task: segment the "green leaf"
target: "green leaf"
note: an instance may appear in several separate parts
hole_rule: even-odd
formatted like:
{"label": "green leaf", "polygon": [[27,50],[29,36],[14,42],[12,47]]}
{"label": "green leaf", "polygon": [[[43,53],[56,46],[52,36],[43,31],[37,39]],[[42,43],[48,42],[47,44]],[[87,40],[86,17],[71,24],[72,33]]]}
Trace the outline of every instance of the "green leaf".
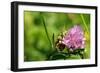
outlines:
{"label": "green leaf", "polygon": [[71,55],[67,54],[69,53],[58,52],[56,53],[54,53],[54,54],[50,56],[50,60],[56,60],[63,59],[64,60]]}
{"label": "green leaf", "polygon": [[71,53],[70,57],[66,58],[66,60],[68,59],[72,59],[70,60],[75,59],[80,59],[80,55],[72,55]]}

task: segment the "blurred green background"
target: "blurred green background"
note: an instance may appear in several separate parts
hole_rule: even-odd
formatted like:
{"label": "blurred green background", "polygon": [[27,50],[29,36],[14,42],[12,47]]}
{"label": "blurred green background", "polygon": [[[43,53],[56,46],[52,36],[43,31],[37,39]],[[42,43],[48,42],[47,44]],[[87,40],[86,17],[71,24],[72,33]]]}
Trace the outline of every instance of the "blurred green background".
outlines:
{"label": "blurred green background", "polygon": [[[46,34],[43,24],[43,20],[41,19],[41,15],[42,15],[45,21],[45,22],[48,32],[50,39],[51,40],[52,40],[52,36],[54,33],[55,37],[55,41],[60,33],[65,31],[69,29],[75,25],[78,24],[83,28],[85,34],[86,42],[85,54],[83,55],[85,55],[85,59],[88,59],[90,56],[90,14],[86,14],[70,13],[63,13],[47,12],[42,12],[28,11],[24,11],[24,61],[44,61],[48,60],[48,57],[56,50],[52,48],[51,47],[51,46],[46,35]],[[79,59],[79,56],[76,56],[72,55],[70,59]]]}

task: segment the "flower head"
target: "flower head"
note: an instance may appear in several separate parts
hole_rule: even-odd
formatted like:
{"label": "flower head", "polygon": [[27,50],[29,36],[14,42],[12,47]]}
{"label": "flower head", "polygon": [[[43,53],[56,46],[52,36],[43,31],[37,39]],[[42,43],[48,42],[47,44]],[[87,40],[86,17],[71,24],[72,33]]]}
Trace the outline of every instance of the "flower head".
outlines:
{"label": "flower head", "polygon": [[76,25],[74,27],[68,30],[67,34],[63,37],[62,41],[62,45],[63,44],[67,47],[72,50],[79,49],[83,49],[85,46],[85,40],[83,31],[81,27],[82,26]]}

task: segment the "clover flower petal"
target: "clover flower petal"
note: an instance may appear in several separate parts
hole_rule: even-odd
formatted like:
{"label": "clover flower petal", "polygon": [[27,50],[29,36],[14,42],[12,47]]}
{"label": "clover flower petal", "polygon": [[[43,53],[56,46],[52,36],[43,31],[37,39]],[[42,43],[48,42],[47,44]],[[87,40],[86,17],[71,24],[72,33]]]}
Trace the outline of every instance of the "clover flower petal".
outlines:
{"label": "clover flower petal", "polygon": [[77,49],[81,49],[85,48],[85,42],[84,33],[82,29],[79,25],[75,25],[74,27],[68,30],[67,34],[63,37],[62,42],[64,45],[70,49],[74,49],[73,50]]}

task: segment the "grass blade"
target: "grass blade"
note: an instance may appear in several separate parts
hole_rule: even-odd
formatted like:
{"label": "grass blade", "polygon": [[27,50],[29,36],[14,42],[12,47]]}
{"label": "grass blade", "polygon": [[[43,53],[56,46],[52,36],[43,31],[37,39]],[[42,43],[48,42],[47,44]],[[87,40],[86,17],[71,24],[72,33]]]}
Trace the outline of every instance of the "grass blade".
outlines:
{"label": "grass blade", "polygon": [[43,17],[41,12],[40,15],[43,22],[44,27],[46,34],[46,35],[51,46],[52,48],[52,44],[50,39],[49,36],[47,29],[44,18]]}
{"label": "grass blade", "polygon": [[83,14],[80,14],[81,18],[86,29],[89,34],[89,32],[88,27],[85,21]]}

